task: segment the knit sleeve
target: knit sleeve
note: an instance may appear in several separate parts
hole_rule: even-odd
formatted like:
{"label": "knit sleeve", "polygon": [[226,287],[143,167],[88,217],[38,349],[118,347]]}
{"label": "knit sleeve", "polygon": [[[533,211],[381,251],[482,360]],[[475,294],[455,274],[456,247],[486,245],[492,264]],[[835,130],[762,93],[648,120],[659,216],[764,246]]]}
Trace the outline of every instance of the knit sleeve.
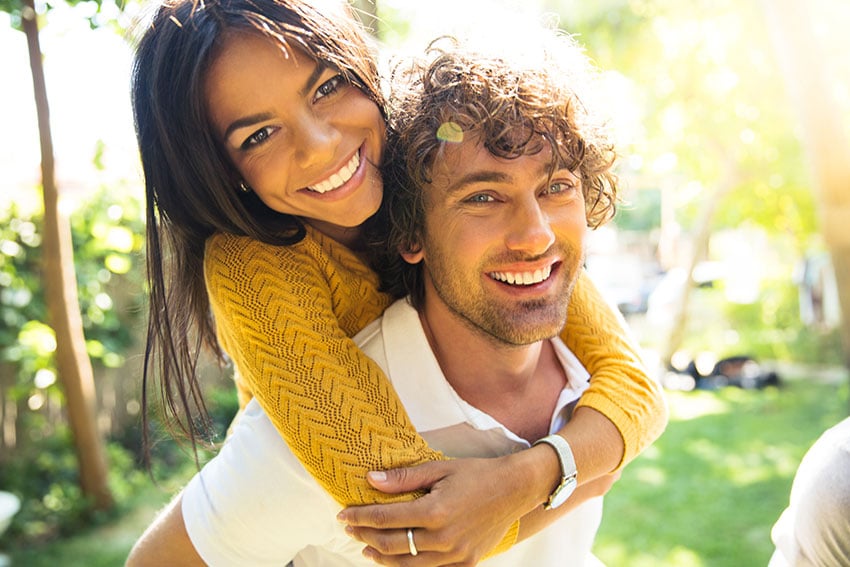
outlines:
{"label": "knit sleeve", "polygon": [[593,408],[607,417],[619,430],[625,443],[624,455],[618,469],[632,460],[661,435],[667,423],[667,407],[660,384],[648,375],[640,356],[638,348],[626,328],[622,317],[602,297],[586,273],[582,272],[574,288],[569,307],[567,325],[560,336],[591,374],[590,385],[579,400],[578,405]]}
{"label": "knit sleeve", "polygon": [[347,505],[410,499],[411,495],[386,495],[370,487],[365,478],[366,472],[416,464],[441,458],[417,433],[392,386],[376,363],[361,353],[349,336],[379,316],[390,300],[377,292],[377,281],[365,268],[358,271],[356,261],[339,262],[315,252],[309,242],[285,247],[271,246],[241,237],[217,234],[206,245],[205,276],[219,339],[246,385],[303,465],[338,502]]}

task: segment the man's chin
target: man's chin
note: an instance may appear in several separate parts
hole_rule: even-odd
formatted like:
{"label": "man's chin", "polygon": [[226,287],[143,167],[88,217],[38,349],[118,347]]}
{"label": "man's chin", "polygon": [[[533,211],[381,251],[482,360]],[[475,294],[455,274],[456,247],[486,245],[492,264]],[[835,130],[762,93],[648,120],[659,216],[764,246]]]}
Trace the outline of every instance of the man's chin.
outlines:
{"label": "man's chin", "polygon": [[566,323],[566,317],[556,320],[517,321],[516,319],[505,319],[511,325],[491,329],[489,334],[498,341],[507,345],[516,346],[527,346],[543,340],[547,340],[555,337],[560,334]]}

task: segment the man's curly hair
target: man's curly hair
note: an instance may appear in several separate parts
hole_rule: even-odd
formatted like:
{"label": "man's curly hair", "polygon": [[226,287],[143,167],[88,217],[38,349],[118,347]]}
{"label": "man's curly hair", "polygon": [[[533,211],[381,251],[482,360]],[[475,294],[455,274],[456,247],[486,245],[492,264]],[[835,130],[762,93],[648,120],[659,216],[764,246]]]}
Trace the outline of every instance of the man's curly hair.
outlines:
{"label": "man's curly hair", "polygon": [[391,86],[388,139],[384,165],[384,202],[370,229],[377,253],[374,264],[382,278],[385,290],[399,297],[410,293],[414,306],[420,306],[424,291],[421,266],[407,264],[399,255],[399,251],[416,250],[421,240],[425,216],[424,196],[431,181],[432,167],[447,145],[468,139],[481,143],[494,156],[510,159],[539,152],[548,147],[554,157],[551,170],[567,167],[581,178],[589,226],[596,228],[614,215],[618,184],[612,170],[616,155],[604,128],[594,124],[578,93],[579,84],[591,78],[594,71],[584,53],[568,35],[553,33],[548,44],[531,57],[500,56],[482,53],[467,47],[456,38],[444,37],[432,42],[423,59],[409,59],[395,65]]}

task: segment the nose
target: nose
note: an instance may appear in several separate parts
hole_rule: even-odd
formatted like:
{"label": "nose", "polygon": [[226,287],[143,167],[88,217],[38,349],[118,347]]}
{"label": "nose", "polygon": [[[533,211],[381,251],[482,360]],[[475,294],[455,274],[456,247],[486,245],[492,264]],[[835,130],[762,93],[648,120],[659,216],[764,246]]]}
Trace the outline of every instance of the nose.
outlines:
{"label": "nose", "polygon": [[543,254],[555,243],[555,235],[552,229],[549,217],[536,198],[528,198],[512,203],[510,209],[510,217],[507,224],[507,229],[505,237],[505,243],[508,249],[522,252],[532,256]]}
{"label": "nose", "polygon": [[294,152],[297,165],[302,169],[306,169],[331,163],[337,156],[337,149],[342,138],[340,131],[332,124],[308,111],[302,113],[295,125],[295,131],[293,136]]}

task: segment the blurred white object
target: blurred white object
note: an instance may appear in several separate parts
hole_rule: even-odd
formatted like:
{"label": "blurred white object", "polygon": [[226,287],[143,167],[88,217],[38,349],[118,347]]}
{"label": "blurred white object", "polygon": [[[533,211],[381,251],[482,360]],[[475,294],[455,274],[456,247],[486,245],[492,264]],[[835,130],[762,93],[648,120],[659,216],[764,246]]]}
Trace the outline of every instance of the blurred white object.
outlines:
{"label": "blurred white object", "polygon": [[[13,494],[8,492],[0,491],[0,537],[5,532],[14,516],[20,510],[20,501],[18,497]],[[0,552],[0,567],[4,567],[11,566],[11,561],[8,556]]]}
{"label": "blurred white object", "polygon": [[18,497],[13,494],[8,492],[0,491],[0,535],[2,535],[8,527],[13,517],[20,510],[20,501]]}

